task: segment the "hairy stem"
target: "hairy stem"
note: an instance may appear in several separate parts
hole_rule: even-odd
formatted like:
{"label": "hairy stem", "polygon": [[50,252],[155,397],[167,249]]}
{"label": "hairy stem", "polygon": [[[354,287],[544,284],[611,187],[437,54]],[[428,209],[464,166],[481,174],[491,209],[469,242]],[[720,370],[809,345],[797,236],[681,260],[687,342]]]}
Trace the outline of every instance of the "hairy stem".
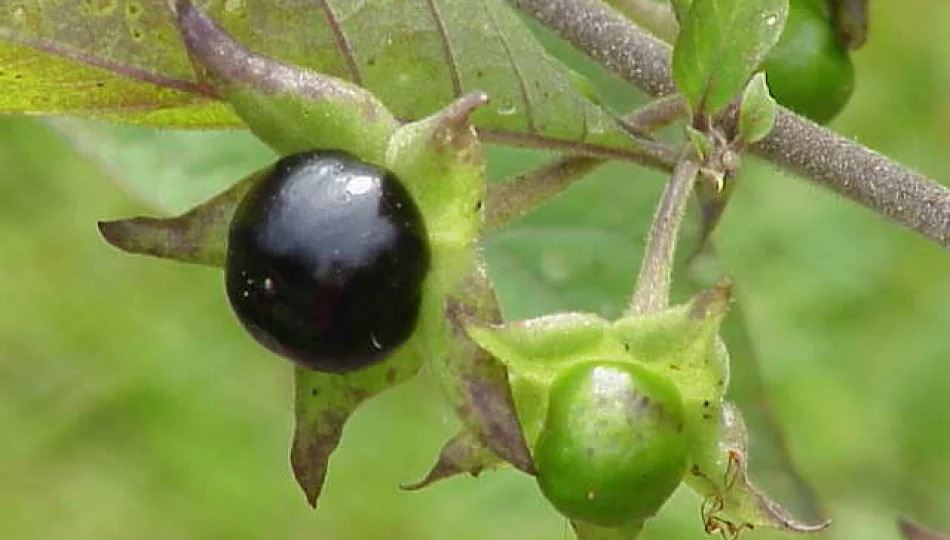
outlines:
{"label": "hairy stem", "polygon": [[[920,233],[944,247],[950,247],[950,189],[877,153],[794,114],[786,109],[780,109],[773,132],[752,148],[756,154],[837,192],[902,225]],[[597,0],[508,0],[515,6],[555,32],[596,61],[648,94],[654,96],[666,96],[675,91],[670,68],[671,48]]]}
{"label": "hairy stem", "polygon": [[679,231],[699,168],[698,164],[691,158],[684,158],[678,164],[662,196],[653,219],[643,260],[628,310],[628,314],[637,315],[655,313],[668,307],[675,251]]}
{"label": "hairy stem", "polygon": [[537,168],[490,186],[486,202],[486,214],[483,229],[483,233],[491,233],[501,228],[506,224],[526,214],[605,162],[596,158],[577,156],[575,157],[563,157]]}
{"label": "hairy stem", "polygon": [[[528,213],[607,161],[603,159],[584,156],[566,156],[554,160],[535,169],[510,178],[489,187],[486,203],[486,213],[483,233],[494,232],[506,224]],[[665,127],[688,113],[683,99],[678,94],[653,101],[619,119],[623,128],[633,134],[642,135]],[[670,150],[664,152],[670,165],[665,169],[672,170],[675,157]]]}

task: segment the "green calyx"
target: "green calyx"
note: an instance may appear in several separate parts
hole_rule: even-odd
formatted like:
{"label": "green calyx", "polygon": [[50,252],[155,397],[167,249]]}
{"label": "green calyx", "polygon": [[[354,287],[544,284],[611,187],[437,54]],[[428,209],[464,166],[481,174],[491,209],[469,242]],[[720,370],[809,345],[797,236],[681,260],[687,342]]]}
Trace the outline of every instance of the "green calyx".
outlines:
{"label": "green calyx", "polygon": [[823,529],[828,523],[803,523],[795,520],[778,502],[770,499],[751,483],[746,472],[749,457],[747,435],[740,410],[723,399],[729,382],[729,354],[718,333],[732,299],[730,283],[725,282],[699,293],[687,303],[640,315],[626,315],[612,322],[593,314],[568,313],[497,325],[467,324],[468,334],[477,344],[507,366],[519,421],[534,456],[541,491],[560,512],[569,517],[579,537],[624,540],[636,537],[646,520],[654,514],[682,481],[703,498],[701,513],[705,530],[732,533],[746,528],[767,527],[793,532],[813,532]]}
{"label": "green calyx", "polygon": [[[374,95],[357,85],[256,53],[233,39],[223,28],[187,0],[174,1],[178,29],[201,80],[225,99],[253,133],[282,156],[316,149],[343,151],[366,163],[392,171],[419,208],[429,239],[432,260],[422,286],[420,311],[412,335],[386,359],[374,365],[344,374],[296,369],[295,432],[291,458],[294,473],[310,504],[316,505],[326,474],[329,457],[339,443],[344,423],[362,402],[414,376],[424,362],[442,362],[455,338],[445,319],[448,301],[475,267],[475,244],[482,221],[482,204],[486,189],[482,148],[469,121],[469,115],[488,100],[480,91],[464,96],[427,118],[402,125]],[[222,193],[178,217],[168,219],[136,218],[99,224],[108,242],[128,252],[220,267],[224,264],[230,222],[245,194],[272,169],[255,172]],[[475,438],[487,440],[481,432],[495,426],[473,422]],[[460,394],[458,408],[467,408],[468,397]],[[523,469],[530,470],[529,458],[521,459]]]}
{"label": "green calyx", "polygon": [[716,421],[702,412],[703,404],[720,403],[728,377],[728,358],[718,338],[718,328],[729,303],[729,290],[726,286],[699,294],[692,302],[653,314],[626,316],[612,323],[592,314],[562,314],[496,326],[470,325],[468,331],[473,340],[507,366],[522,429],[533,450],[540,488],[554,506],[573,521],[600,527],[633,528],[655,514],[679,484],[696,445],[696,434],[705,432],[704,425]]}

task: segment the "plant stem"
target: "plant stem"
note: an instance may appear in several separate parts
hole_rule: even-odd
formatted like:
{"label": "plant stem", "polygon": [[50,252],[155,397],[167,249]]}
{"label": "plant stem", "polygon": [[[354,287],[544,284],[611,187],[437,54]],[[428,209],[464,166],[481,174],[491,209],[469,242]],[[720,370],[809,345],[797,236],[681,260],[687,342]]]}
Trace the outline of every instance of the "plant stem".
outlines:
{"label": "plant stem", "polygon": [[687,157],[678,163],[665,189],[654,216],[642,264],[628,310],[628,314],[637,315],[655,313],[668,307],[675,251],[679,231],[699,168],[698,164],[691,158]]}
{"label": "plant stem", "polygon": [[[494,232],[506,224],[526,214],[599,166],[607,160],[584,156],[566,156],[554,160],[537,168],[502,181],[489,187],[486,203],[486,213],[483,233]],[[653,101],[619,119],[624,129],[640,135],[663,128],[688,113],[681,96],[673,95]],[[666,152],[667,170],[672,170],[675,159],[671,150]]]}
{"label": "plant stem", "polygon": [[[902,225],[920,233],[944,247],[950,247],[950,189],[883,156],[876,152],[836,134],[783,108],[779,112],[775,127],[765,139],[751,148],[756,154],[837,192]],[[651,96],[666,96],[675,91],[670,69],[671,47],[642,30],[597,0],[508,0],[512,4],[574,45],[593,59]]]}
{"label": "plant stem", "polygon": [[508,223],[526,214],[605,162],[601,159],[575,156],[558,158],[547,164],[489,187],[486,203],[486,212],[483,232],[487,234],[496,231]]}

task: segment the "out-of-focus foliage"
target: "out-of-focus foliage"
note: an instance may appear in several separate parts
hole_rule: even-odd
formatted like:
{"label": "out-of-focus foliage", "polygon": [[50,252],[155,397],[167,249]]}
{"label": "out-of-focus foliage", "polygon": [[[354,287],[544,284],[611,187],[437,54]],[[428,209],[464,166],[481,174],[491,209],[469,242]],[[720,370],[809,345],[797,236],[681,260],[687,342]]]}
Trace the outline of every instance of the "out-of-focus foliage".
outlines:
{"label": "out-of-focus foliage", "polygon": [[[533,480],[511,470],[446,481],[417,493],[399,493],[397,484],[418,479],[431,465],[432,456],[457,427],[432,382],[424,376],[369,403],[347,428],[318,512],[311,512],[292,481],[286,455],[292,429],[290,368],[247,339],[228,312],[220,275],[213,270],[124,255],[107,246],[96,234],[95,220],[148,212],[104,171],[75,153],[62,139],[36,120],[4,119],[0,121],[0,445],[0,537],[30,540],[137,538],[485,539],[537,540],[569,537],[567,526],[540,496]],[[893,518],[901,514],[942,529],[950,529],[950,388],[950,258],[945,251],[815,187],[750,160],[716,236],[756,340],[773,407],[784,423],[798,462],[826,497],[835,525],[817,538],[887,540],[898,537]],[[509,318],[524,318],[552,311],[589,310],[617,317],[633,282],[652,204],[661,189],[661,178],[626,165],[611,165],[487,242],[489,260]],[[950,54],[943,37],[950,6],[938,0],[915,3],[874,3],[872,38],[855,56],[858,80],[853,102],[833,126],[935,177],[948,179]],[[644,539],[703,539],[697,499],[684,490],[645,528]],[[522,169],[540,155],[498,149],[489,155],[493,178]],[[174,211],[214,193],[222,185],[197,174],[188,199],[168,198]],[[775,534],[755,531],[745,538],[779,538]],[[151,166],[159,183],[163,162]]]}

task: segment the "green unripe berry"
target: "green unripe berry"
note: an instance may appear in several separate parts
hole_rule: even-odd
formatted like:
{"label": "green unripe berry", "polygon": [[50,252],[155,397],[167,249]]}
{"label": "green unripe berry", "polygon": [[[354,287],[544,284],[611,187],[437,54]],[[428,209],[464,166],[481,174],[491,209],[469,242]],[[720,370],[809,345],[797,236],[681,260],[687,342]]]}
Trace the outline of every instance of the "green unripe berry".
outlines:
{"label": "green unripe berry", "polygon": [[573,366],[560,375],[552,386],[546,420],[534,451],[539,485],[546,498],[563,514],[572,519],[600,526],[612,527],[645,520],[655,514],[679,484],[686,466],[687,452],[681,397],[672,382],[635,364],[612,362],[591,362]]}
{"label": "green unripe berry", "polygon": [[847,49],[837,37],[831,21],[817,0],[791,0],[788,17],[782,36],[763,65],[771,93],[780,104],[820,124],[829,122],[842,110],[849,100],[854,88],[854,69]]}

